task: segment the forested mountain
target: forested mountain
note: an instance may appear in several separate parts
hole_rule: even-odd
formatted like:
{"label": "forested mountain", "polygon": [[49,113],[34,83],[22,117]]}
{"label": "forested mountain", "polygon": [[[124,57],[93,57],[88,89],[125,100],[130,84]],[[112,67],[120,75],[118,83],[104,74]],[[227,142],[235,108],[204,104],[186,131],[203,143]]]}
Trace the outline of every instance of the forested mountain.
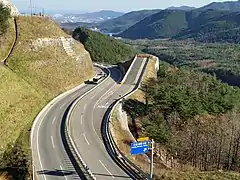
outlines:
{"label": "forested mountain", "polygon": [[214,2],[200,8],[198,9],[201,10],[213,9],[216,10],[224,10],[235,11],[239,11],[240,9],[240,1],[228,1],[224,2]]}
{"label": "forested mountain", "polygon": [[89,30],[83,27],[79,28],[77,28],[73,33],[73,37],[77,40],[84,44],[85,47],[89,52],[93,61],[100,62],[108,64],[115,64],[123,61],[130,60],[136,55],[137,51],[133,48],[132,47],[121,42],[113,38],[106,35],[102,34],[101,33]]}
{"label": "forested mountain", "polygon": [[123,31],[137,23],[139,21],[151,15],[160,11],[159,9],[154,9],[156,10],[149,10],[133,11],[123,15],[123,16],[100,23],[99,26],[97,26],[101,31],[106,32],[117,33]]}
{"label": "forested mountain", "polygon": [[165,38],[175,38],[179,39],[192,38],[198,41],[205,42],[221,42],[240,43],[240,37],[239,39],[240,31],[239,32],[240,25],[240,12],[230,11],[222,11],[209,9],[204,11],[197,10],[189,11],[165,10],[158,13],[152,15],[146,18],[141,21],[120,34],[119,36],[126,38],[133,39],[139,39],[146,38],[150,39]]}

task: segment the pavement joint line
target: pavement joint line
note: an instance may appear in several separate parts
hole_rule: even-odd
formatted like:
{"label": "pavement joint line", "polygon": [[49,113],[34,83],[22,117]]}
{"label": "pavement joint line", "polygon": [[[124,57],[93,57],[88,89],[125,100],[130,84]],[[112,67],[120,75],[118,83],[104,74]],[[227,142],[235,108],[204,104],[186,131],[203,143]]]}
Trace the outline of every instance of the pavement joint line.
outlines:
{"label": "pavement joint line", "polygon": [[88,145],[90,145],[89,141],[87,139],[85,134],[83,132],[83,136]]}
{"label": "pavement joint line", "polygon": [[112,178],[115,178],[113,175],[107,168],[100,159],[99,161],[100,163],[109,174],[109,176],[110,174]]}
{"label": "pavement joint line", "polygon": [[53,137],[52,135],[51,138],[53,148],[55,148]]}
{"label": "pavement joint line", "polygon": [[64,173],[63,170],[62,166],[60,164],[60,168],[65,179],[66,180],[67,180],[67,178]]}
{"label": "pavement joint line", "polygon": [[56,119],[56,115],[53,119],[52,123],[53,125]]}

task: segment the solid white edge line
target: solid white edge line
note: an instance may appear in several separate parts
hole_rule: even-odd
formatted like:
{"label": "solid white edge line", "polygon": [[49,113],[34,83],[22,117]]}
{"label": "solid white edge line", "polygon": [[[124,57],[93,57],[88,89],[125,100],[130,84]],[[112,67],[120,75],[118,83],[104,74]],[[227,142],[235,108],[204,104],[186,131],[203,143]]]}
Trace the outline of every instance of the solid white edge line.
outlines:
{"label": "solid white edge line", "polygon": [[[86,86],[85,83],[82,83],[74,88],[67,91],[61,94],[53,99],[39,112],[37,116],[34,120],[32,125],[30,137],[31,141],[32,158],[33,174],[33,180],[36,180],[35,168],[34,159],[34,155],[33,157],[34,152],[34,148],[33,146],[34,142],[33,138],[34,136],[35,128],[37,127],[37,135],[36,139],[37,143],[37,154],[39,162],[41,169],[42,170],[43,170],[43,166],[41,160],[41,158],[39,150],[39,130],[42,123],[46,115],[51,109],[53,105],[54,105],[64,98],[72,93],[77,92],[75,91],[79,90],[85,86]],[[43,174],[44,178],[44,180],[46,180],[46,176],[47,175]],[[38,127],[36,126],[38,125]]]}
{"label": "solid white edge line", "polygon": [[[43,166],[41,161],[41,157],[39,149],[39,133],[40,127],[44,118],[43,117],[39,123],[37,130],[37,151],[40,165],[42,172],[43,170]],[[46,177],[45,173],[44,175],[43,173],[44,180],[47,180]],[[34,176],[35,178],[35,173],[33,170],[33,179],[35,179]]]}
{"label": "solid white edge line", "polygon": [[85,134],[83,132],[83,136],[88,145],[90,145],[89,141],[87,139]]}
{"label": "solid white edge line", "polygon": [[52,135],[51,138],[53,148],[55,148],[53,137]]}
{"label": "solid white edge line", "polygon": [[109,176],[110,174],[112,178],[115,178],[113,175],[106,167],[102,162],[103,161],[99,160],[100,163],[109,174]]}
{"label": "solid white edge line", "polygon": [[64,173],[63,170],[62,166],[60,164],[60,168],[62,172],[62,174],[63,174],[65,179],[67,180],[67,178]]}

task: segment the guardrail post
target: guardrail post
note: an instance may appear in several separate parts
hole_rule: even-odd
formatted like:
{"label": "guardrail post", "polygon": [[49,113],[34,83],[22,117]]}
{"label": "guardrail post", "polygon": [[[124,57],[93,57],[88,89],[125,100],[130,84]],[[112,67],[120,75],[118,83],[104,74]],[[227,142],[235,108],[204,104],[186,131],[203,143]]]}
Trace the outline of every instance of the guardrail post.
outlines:
{"label": "guardrail post", "polygon": [[153,176],[153,165],[154,151],[154,141],[152,138],[151,143],[151,156],[150,169],[150,180],[152,180]]}

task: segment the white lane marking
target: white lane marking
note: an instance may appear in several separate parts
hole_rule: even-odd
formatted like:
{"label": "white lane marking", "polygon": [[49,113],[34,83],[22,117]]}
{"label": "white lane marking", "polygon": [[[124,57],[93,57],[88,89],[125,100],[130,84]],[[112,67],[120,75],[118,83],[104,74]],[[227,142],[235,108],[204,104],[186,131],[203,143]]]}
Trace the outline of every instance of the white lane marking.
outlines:
{"label": "white lane marking", "polygon": [[52,135],[51,138],[53,148],[55,148],[53,137]]}
{"label": "white lane marking", "polygon": [[84,108],[84,112],[86,110],[87,104],[85,104]]}
{"label": "white lane marking", "polygon": [[[39,144],[39,133],[40,127],[42,123],[44,118],[42,118],[39,125],[38,124],[37,135],[37,151],[38,153],[39,161],[41,168],[42,172],[44,170],[43,167],[41,160],[40,152],[39,149],[40,151]],[[44,175],[43,173],[44,180],[47,180],[46,177],[45,173]]]}
{"label": "white lane marking", "polygon": [[61,105],[60,110],[61,108],[62,110],[65,105],[65,103]]}
{"label": "white lane marking", "polygon": [[67,180],[67,178],[64,173],[63,170],[62,166],[60,164],[60,168],[66,180]]}
{"label": "white lane marking", "polygon": [[83,123],[83,115],[81,115],[81,126]]}
{"label": "white lane marking", "polygon": [[[98,134],[97,133],[97,132],[94,126],[94,111],[102,98],[110,91],[112,90],[113,92],[112,87],[113,88],[118,84],[115,82],[114,81],[113,87],[112,85],[110,89],[109,87],[109,90],[102,95],[97,101],[94,106],[92,112],[92,127],[96,135],[103,146],[104,148],[105,146],[102,141]],[[121,78],[121,76],[120,76],[117,82],[120,82]],[[107,107],[101,106],[99,107],[101,108],[105,108]],[[114,91],[115,92],[119,89],[117,89]],[[119,72],[121,73],[120,70]]]}
{"label": "white lane marking", "polygon": [[102,162],[103,161],[99,160],[100,164],[102,165],[112,178],[115,178],[112,174],[106,167]]}
{"label": "white lane marking", "polygon": [[54,117],[52,123],[53,125],[56,119],[56,117]]}
{"label": "white lane marking", "polygon": [[91,99],[95,98],[96,96],[96,94],[92,96]]}
{"label": "white lane marking", "polygon": [[83,132],[83,137],[84,137],[86,142],[87,142],[88,145],[90,145],[84,133]]}
{"label": "white lane marking", "polygon": [[102,105],[101,107],[100,105],[96,108],[103,109],[107,109],[107,107]]}

